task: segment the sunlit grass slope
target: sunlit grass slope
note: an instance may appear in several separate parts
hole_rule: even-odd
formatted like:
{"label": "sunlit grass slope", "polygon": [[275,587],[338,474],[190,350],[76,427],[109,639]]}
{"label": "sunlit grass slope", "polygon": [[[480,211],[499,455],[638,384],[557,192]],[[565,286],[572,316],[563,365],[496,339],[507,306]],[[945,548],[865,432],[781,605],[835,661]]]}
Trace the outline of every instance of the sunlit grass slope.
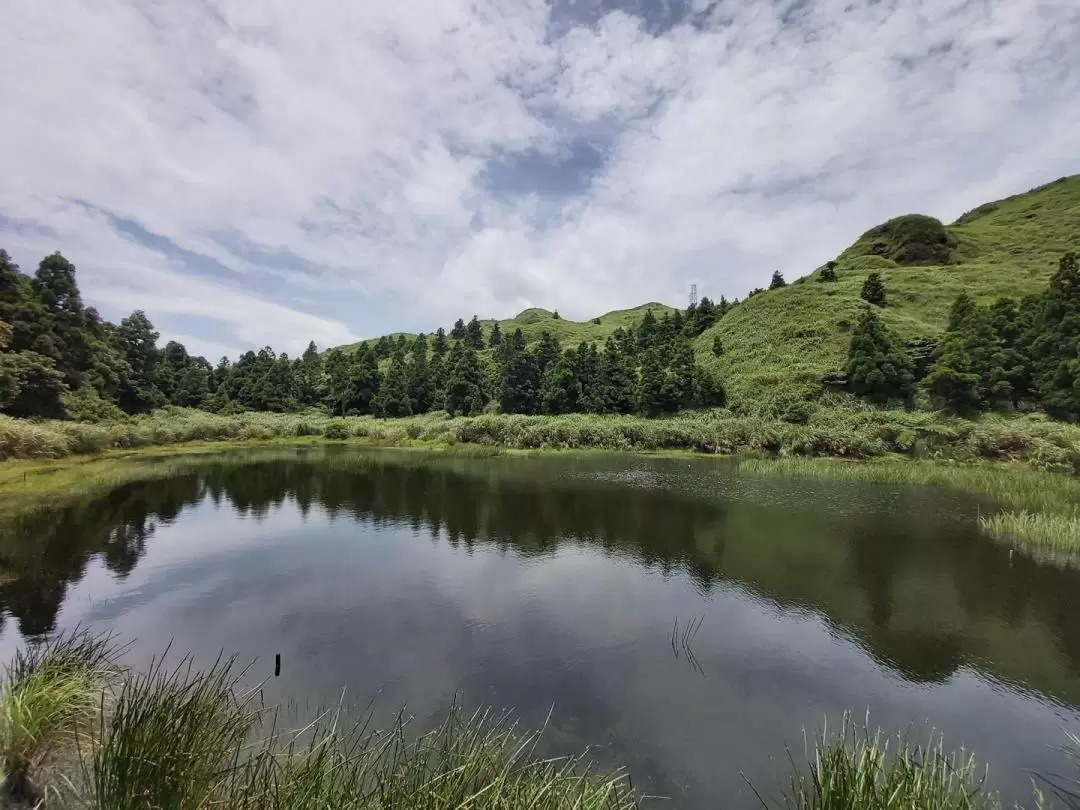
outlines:
{"label": "sunlit grass slope", "polygon": [[[1018,298],[1037,292],[1046,284],[1063,252],[1080,249],[1080,176],[1072,176],[1008,199],[981,205],[941,231],[946,241],[934,258],[914,261],[945,260],[946,264],[915,264],[898,243],[902,238],[890,224],[917,219],[905,216],[867,232],[837,258],[837,282],[819,284],[820,267],[786,287],[750,297],[697,340],[698,357],[720,371],[734,403],[749,404],[759,397],[774,394],[776,387],[816,389],[823,375],[843,369],[849,338],[861,305],[860,288],[869,272],[879,271],[887,288],[888,306],[881,311],[887,324],[903,339],[937,335],[945,325],[950,304],[962,290],[986,303],[1002,296]],[[726,352],[721,358],[712,357],[714,336],[720,335]]]}

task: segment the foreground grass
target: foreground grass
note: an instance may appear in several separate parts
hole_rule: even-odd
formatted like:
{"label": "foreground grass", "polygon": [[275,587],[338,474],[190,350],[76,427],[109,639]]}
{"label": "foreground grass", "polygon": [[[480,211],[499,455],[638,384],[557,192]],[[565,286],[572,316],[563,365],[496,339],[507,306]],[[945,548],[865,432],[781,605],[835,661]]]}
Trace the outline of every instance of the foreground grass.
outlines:
{"label": "foreground grass", "polygon": [[[221,660],[207,671],[194,670],[187,661],[168,669],[160,660],[146,672],[124,676],[95,725],[85,722],[92,709],[106,706],[107,682],[120,676],[108,661],[109,641],[73,634],[32,649],[7,670],[4,695],[42,691],[38,677],[48,672],[50,701],[23,712],[23,724],[51,737],[83,729],[68,775],[47,793],[0,796],[18,807],[38,806],[47,795],[97,810],[143,810],[220,807],[248,810],[629,810],[638,804],[625,773],[595,774],[583,757],[548,759],[536,755],[540,732],[523,732],[505,715],[451,709],[444,722],[428,734],[410,735],[401,718],[387,731],[370,731],[364,726],[343,730],[332,712],[301,731],[282,732],[260,701],[260,689],[242,687],[244,672]],[[845,715],[839,735],[820,734],[808,748],[806,764],[793,763],[784,806],[801,810],[995,810],[1001,806],[996,795],[984,789],[985,774],[969,753],[947,754],[940,736],[921,744],[853,725]],[[39,756],[6,768],[5,788],[19,772],[27,785],[45,759]],[[1046,781],[1057,796],[1067,801],[1076,796],[1074,781]],[[1036,807],[1045,806],[1042,794],[1035,792]]]}
{"label": "foreground grass", "polygon": [[815,741],[814,751],[808,753],[809,769],[793,776],[788,798],[789,805],[802,810],[848,810],[853,807],[871,810],[909,810],[927,808],[938,810],[997,810],[1001,805],[995,795],[984,790],[986,770],[979,770],[973,755],[965,752],[949,753],[945,751],[942,737],[932,737],[926,743],[912,743],[904,733],[888,739],[879,730],[871,732],[868,724],[858,728],[845,715],[839,735],[834,738],[824,731]]}
{"label": "foreground grass", "polygon": [[979,516],[980,525],[985,532],[1020,549],[1061,561],[1080,561],[1080,478],[1034,469],[1025,465],[954,464],[926,461],[907,461],[885,460],[854,463],[828,459],[745,459],[738,465],[741,472],[762,475],[789,475],[798,477],[875,483],[946,487],[987,496],[1007,507],[1003,512]]}
{"label": "foreground grass", "polygon": [[[102,677],[107,642],[72,635],[33,649],[8,669],[3,696],[38,696],[20,710],[18,726],[5,727],[5,800],[20,806],[35,806],[47,795],[33,786],[32,776],[45,761],[44,742],[83,729],[70,773],[49,792],[83,806],[105,810],[226,807],[236,810],[384,810],[473,808],[480,810],[531,808],[538,810],[619,810],[636,806],[626,775],[594,776],[583,758],[543,759],[535,755],[539,733],[523,733],[505,716],[452,710],[443,724],[428,734],[407,735],[402,718],[386,732],[369,732],[362,726],[342,731],[334,714],[300,732],[279,732],[261,702],[258,688],[242,688],[244,672],[223,660],[207,671],[195,671],[187,661],[172,669],[159,662],[145,672],[124,677],[106,712],[101,712],[95,725],[86,721],[92,710],[106,705],[107,687]],[[10,744],[27,737],[27,744]]]}
{"label": "foreground grass", "polygon": [[2,754],[3,778],[0,782],[0,798],[20,802],[35,803],[44,797],[34,780],[33,775],[53,752],[75,743],[77,727],[90,725],[102,704],[102,691],[115,671],[110,661],[113,650],[107,637],[97,637],[78,632],[52,640],[19,653],[8,667],[0,693],[0,750]]}

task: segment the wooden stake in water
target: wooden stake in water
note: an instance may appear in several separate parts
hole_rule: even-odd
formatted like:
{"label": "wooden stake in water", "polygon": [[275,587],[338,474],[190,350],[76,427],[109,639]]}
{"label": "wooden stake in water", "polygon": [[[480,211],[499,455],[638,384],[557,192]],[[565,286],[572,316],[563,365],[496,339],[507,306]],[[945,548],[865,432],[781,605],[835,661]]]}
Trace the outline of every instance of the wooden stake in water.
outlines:
{"label": "wooden stake in water", "polygon": [[280,675],[281,665],[281,657],[280,653],[275,655],[275,670],[274,674],[276,678]]}

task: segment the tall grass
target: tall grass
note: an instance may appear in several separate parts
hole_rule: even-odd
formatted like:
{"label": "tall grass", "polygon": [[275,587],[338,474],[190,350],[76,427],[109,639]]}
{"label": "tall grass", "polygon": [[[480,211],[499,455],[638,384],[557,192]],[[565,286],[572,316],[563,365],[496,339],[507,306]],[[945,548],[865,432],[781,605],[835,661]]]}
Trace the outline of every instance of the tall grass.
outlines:
{"label": "tall grass", "polygon": [[402,718],[387,732],[368,733],[363,726],[341,731],[335,712],[301,732],[262,732],[272,715],[263,713],[257,690],[244,689],[230,662],[220,662],[206,672],[193,671],[187,663],[169,670],[158,663],[147,673],[132,677],[118,694],[111,716],[103,719],[100,741],[90,752],[86,780],[91,794],[90,805],[101,810],[225,807],[233,810],[384,810],[472,808],[479,810],[510,808],[616,810],[635,806],[624,775],[591,776],[583,758],[543,759],[534,755],[540,732],[522,734],[508,718],[481,711],[468,716],[455,709],[435,731],[417,736],[408,735]]}
{"label": "tall grass", "polygon": [[0,693],[0,745],[4,772],[0,795],[16,801],[31,802],[41,797],[42,789],[34,782],[34,773],[57,748],[73,743],[80,728],[85,732],[91,728],[101,706],[103,690],[117,669],[110,663],[115,650],[108,637],[94,636],[84,632],[74,631],[19,651],[7,669]]}
{"label": "tall grass", "polygon": [[1036,470],[1023,466],[1006,467],[970,464],[946,464],[921,461],[909,462],[846,462],[828,459],[744,459],[739,464],[740,472],[759,475],[788,475],[806,478],[947,487],[990,497],[1007,508],[1001,512],[979,516],[979,526],[989,535],[1022,550],[1051,558],[1059,562],[1080,562],[1080,478]]}
{"label": "tall grass", "polygon": [[451,418],[442,412],[389,420],[360,417],[334,418],[314,412],[299,414],[250,413],[226,417],[189,409],[173,408],[102,425],[49,421],[37,422],[0,417],[0,458],[49,458],[200,441],[253,441],[308,438],[348,439],[381,446],[470,444],[522,449],[679,450],[706,453],[868,458],[899,454],[915,457],[973,460],[1023,461],[1036,468],[1056,472],[1080,472],[1080,428],[1034,416],[986,417],[974,422],[931,413],[879,410],[829,400],[799,409],[797,420],[784,408],[763,407],[759,413],[738,413],[725,410],[690,412],[663,419],[611,415],[575,414],[558,416],[490,415]]}
{"label": "tall grass", "polygon": [[941,736],[931,735],[926,742],[913,744],[904,733],[891,738],[878,731],[871,732],[868,725],[855,726],[845,714],[838,736],[830,737],[826,728],[815,741],[814,750],[809,756],[809,772],[796,772],[787,796],[787,806],[802,810],[992,810],[998,810],[1000,804],[995,794],[984,791],[985,771],[979,769],[973,756],[963,751],[946,754]]}
{"label": "tall grass", "polygon": [[220,793],[222,784],[230,784],[243,744],[258,720],[256,693],[240,691],[231,662],[220,662],[206,672],[193,672],[189,660],[169,670],[160,658],[149,670],[126,681],[118,695],[112,716],[102,719],[100,742],[91,751],[88,775],[93,794],[93,806],[105,810],[144,810],[148,808],[200,808],[209,806]]}

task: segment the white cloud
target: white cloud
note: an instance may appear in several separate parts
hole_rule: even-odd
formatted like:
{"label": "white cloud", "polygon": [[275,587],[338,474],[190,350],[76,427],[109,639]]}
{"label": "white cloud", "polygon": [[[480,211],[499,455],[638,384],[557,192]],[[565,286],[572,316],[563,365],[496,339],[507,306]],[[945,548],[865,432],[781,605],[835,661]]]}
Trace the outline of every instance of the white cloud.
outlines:
{"label": "white cloud", "polygon": [[[0,241],[25,264],[58,247],[77,263],[88,299],[108,312],[141,306],[156,320],[195,315],[221,324],[222,335],[193,335],[207,347],[241,349],[268,343],[294,352],[311,338],[325,345],[386,328],[427,328],[471,312],[506,316],[532,304],[579,316],[653,299],[678,300],[691,279],[707,294],[742,295],[780,265],[792,278],[836,253],[868,225],[908,210],[952,218],[968,207],[1078,170],[1074,145],[1080,141],[1080,6],[1043,0],[811,0],[804,4],[723,2],[660,33],[635,16],[614,10],[589,27],[554,25],[546,2],[431,0],[392,4],[273,0],[122,0],[104,7],[71,0],[11,0],[4,11],[5,47],[0,50],[0,107],[6,112],[0,161],[0,216],[53,230],[0,228]],[[517,156],[545,155],[551,172],[584,174],[565,196],[543,197]],[[188,253],[163,254],[113,230],[116,220],[131,220]],[[560,165],[584,139],[605,152],[601,166]],[[519,183],[494,184],[484,170],[493,159],[521,166]]]}

